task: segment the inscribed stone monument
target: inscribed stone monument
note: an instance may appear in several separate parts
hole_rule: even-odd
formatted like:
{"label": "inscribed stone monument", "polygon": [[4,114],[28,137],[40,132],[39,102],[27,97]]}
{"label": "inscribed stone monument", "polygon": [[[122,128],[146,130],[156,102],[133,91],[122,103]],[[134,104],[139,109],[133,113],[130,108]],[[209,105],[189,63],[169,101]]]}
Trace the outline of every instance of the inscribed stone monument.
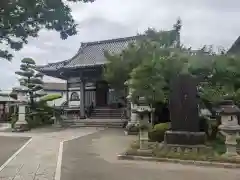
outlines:
{"label": "inscribed stone monument", "polygon": [[170,107],[171,129],[171,131],[167,131],[165,135],[165,142],[168,144],[191,145],[203,144],[205,140],[205,134],[200,131],[198,111],[198,106],[197,91],[196,82],[194,78],[189,75],[183,74],[185,75],[180,75],[175,77],[172,81],[170,87],[171,89],[169,107]]}

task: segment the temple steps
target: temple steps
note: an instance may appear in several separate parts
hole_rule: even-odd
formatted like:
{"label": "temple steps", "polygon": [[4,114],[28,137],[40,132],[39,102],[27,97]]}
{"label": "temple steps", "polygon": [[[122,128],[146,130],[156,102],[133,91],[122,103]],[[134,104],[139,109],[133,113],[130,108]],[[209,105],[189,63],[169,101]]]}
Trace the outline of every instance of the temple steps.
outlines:
{"label": "temple steps", "polygon": [[122,119],[123,117],[123,109],[119,109],[103,108],[95,108],[91,114],[90,118],[93,119]]}
{"label": "temple steps", "polygon": [[119,119],[97,119],[80,119],[78,120],[65,120],[63,124],[68,127],[93,127],[116,128],[123,128],[126,122],[126,121]]}

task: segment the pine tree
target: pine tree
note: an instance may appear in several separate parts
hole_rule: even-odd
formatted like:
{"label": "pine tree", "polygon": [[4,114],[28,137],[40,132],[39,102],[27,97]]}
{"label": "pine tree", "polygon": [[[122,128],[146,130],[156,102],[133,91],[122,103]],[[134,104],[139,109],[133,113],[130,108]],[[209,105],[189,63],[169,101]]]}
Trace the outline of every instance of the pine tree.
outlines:
{"label": "pine tree", "polygon": [[[41,98],[41,97],[46,95],[46,94],[43,90],[43,76],[41,73],[37,73],[35,70],[36,64],[34,60],[30,58],[25,58],[21,61],[20,70],[20,71],[15,72],[16,74],[20,76],[19,81],[21,86],[25,87],[27,90],[26,94],[29,99],[30,103],[29,102],[30,108],[30,109],[34,109],[34,108],[37,98]],[[16,92],[16,89],[12,89],[15,90]]]}
{"label": "pine tree", "polygon": [[13,88],[13,90],[11,94],[15,94],[19,91],[21,92],[25,92],[27,98],[30,111],[27,115],[28,122],[30,127],[48,123],[53,123],[51,119],[54,116],[58,116],[59,119],[60,117],[60,112],[58,111],[52,107],[48,106],[47,102],[62,98],[62,96],[58,94],[52,94],[48,95],[44,92],[43,87],[43,74],[39,73],[35,70],[36,65],[34,60],[30,58],[25,58],[21,61],[20,70],[21,71],[14,72],[19,76],[20,76],[19,80],[20,84],[20,88]]}

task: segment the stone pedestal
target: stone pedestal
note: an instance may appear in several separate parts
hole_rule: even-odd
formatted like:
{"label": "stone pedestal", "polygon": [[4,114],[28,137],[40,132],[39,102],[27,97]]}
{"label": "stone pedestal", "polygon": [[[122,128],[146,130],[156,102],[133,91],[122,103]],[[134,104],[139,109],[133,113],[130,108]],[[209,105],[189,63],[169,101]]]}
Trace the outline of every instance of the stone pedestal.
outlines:
{"label": "stone pedestal", "polygon": [[51,118],[54,122],[53,127],[59,128],[62,127],[61,123],[59,122],[55,116]]}
{"label": "stone pedestal", "polygon": [[148,139],[149,141],[148,135],[148,131],[146,130],[140,130],[139,134],[140,146],[140,150],[147,150],[148,148]]}
{"label": "stone pedestal", "polygon": [[183,154],[181,155],[186,154],[190,154],[192,153],[201,155],[202,154],[206,155],[209,154],[209,155],[214,153],[213,152],[211,148],[204,145],[184,145],[165,144],[161,145],[160,149],[162,150],[160,151],[170,152],[176,154],[180,154],[178,155]]}
{"label": "stone pedestal", "polygon": [[238,156],[237,151],[237,146],[236,148],[237,144],[237,138],[236,134],[232,135],[227,135],[226,138],[225,143],[226,147],[226,151],[225,155],[228,156]]}
{"label": "stone pedestal", "polygon": [[137,113],[135,109],[134,110],[134,106],[131,102],[131,111],[130,120],[127,125],[126,128],[125,134],[128,135],[137,135],[139,131],[138,128],[139,122]]}
{"label": "stone pedestal", "polygon": [[137,124],[135,125],[139,124],[138,118],[137,117],[137,113],[135,111],[131,111],[131,115],[130,118],[131,116],[130,120],[130,124]]}
{"label": "stone pedestal", "polygon": [[166,131],[165,134],[164,140],[166,144],[177,145],[201,145],[205,144],[206,137],[204,132],[196,132],[178,131]]}
{"label": "stone pedestal", "polygon": [[226,138],[225,142],[226,148],[226,153],[222,156],[232,157],[236,157],[240,155],[237,152],[237,140],[238,134],[240,130],[240,126],[239,125],[233,126],[228,126],[220,125],[219,127],[220,131]]}
{"label": "stone pedestal", "polygon": [[25,118],[26,118],[26,105],[22,104],[20,104],[18,108],[18,119],[14,126],[14,130],[17,131],[25,131],[29,130],[28,124]]}

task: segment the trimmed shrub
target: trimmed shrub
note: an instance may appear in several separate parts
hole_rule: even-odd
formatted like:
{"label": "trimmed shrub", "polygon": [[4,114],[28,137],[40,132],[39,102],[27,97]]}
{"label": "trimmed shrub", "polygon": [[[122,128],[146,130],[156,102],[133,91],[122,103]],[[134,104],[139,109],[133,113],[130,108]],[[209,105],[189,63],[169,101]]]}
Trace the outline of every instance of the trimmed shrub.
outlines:
{"label": "trimmed shrub", "polygon": [[149,140],[153,142],[162,142],[164,139],[164,135],[166,131],[170,129],[170,123],[159,123],[161,124],[156,124],[153,129],[149,131]]}
{"label": "trimmed shrub", "polygon": [[170,127],[170,123],[159,123],[161,124],[156,124],[153,129],[159,131],[164,131],[164,132],[168,130]]}
{"label": "trimmed shrub", "polygon": [[50,95],[46,95],[42,97],[41,96],[40,102],[45,102],[52,101],[63,97],[59,94],[48,94]]}

